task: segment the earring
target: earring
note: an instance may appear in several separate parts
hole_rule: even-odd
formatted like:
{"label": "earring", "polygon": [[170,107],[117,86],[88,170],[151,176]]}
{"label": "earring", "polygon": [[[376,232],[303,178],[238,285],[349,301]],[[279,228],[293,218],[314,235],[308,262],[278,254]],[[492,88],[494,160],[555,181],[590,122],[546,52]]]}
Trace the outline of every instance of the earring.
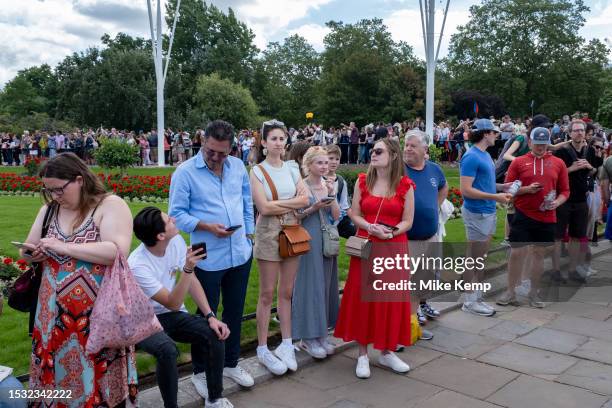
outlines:
{"label": "earring", "polygon": [[262,152],[264,156],[267,156],[268,151],[267,148],[263,148],[263,151]]}

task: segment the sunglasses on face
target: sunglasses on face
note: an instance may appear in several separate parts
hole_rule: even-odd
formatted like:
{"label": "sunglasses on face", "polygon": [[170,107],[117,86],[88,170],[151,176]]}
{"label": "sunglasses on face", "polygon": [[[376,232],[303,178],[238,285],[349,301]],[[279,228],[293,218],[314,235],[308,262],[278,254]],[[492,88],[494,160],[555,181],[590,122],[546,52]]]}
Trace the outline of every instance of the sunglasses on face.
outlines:
{"label": "sunglasses on face", "polygon": [[603,146],[599,145],[593,145],[594,148],[599,150],[603,150],[604,148]]}
{"label": "sunglasses on face", "polygon": [[370,155],[372,156],[377,155],[382,155],[386,150],[382,148],[375,148],[370,151]]}

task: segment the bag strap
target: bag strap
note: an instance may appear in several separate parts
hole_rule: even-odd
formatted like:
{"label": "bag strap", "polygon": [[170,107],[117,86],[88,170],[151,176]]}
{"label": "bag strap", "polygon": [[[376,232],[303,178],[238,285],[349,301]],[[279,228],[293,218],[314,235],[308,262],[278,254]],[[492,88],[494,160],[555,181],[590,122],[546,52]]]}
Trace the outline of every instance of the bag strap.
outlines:
{"label": "bag strap", "polygon": [[[373,223],[374,224],[376,224],[382,207],[382,205],[386,197],[382,197],[381,200],[377,213],[377,214]],[[368,230],[368,234],[366,238],[367,239],[371,238],[370,237],[370,233]]]}
{"label": "bag strap", "polygon": [[257,167],[259,168],[263,175],[266,181],[267,182],[271,192],[273,201],[277,201],[278,199],[278,194],[274,183],[271,178],[269,174],[262,165],[258,164]]}
{"label": "bag strap", "polygon": [[344,188],[344,178],[341,176],[337,174],[336,177],[338,183],[338,187],[337,198],[339,202]]}
{"label": "bag strap", "polygon": [[41,234],[41,238],[45,237],[48,231],[53,215],[54,214],[57,207],[56,203],[53,200],[47,207],[43,221],[42,229]]}

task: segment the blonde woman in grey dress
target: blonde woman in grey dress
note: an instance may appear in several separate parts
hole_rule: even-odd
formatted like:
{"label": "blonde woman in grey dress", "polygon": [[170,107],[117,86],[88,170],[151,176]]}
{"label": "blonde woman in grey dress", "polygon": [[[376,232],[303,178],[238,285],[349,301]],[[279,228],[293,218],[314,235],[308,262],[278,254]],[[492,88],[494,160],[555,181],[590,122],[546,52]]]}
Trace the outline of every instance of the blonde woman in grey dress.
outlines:
{"label": "blonde woman in grey dress", "polygon": [[323,255],[323,238],[322,223],[333,224],[339,219],[340,211],[333,180],[327,180],[323,178],[329,171],[329,161],[328,152],[323,147],[315,146],[308,149],[303,158],[302,169],[306,177],[304,181],[309,193],[309,207],[296,212],[297,217],[302,220],[302,225],[312,237],[310,252],[301,256],[292,299],[292,338],[302,340],[299,347],[315,358],[322,359],[333,353],[334,348],[327,338],[329,328],[335,325],[339,308],[337,267],[335,263],[336,257],[328,258]]}

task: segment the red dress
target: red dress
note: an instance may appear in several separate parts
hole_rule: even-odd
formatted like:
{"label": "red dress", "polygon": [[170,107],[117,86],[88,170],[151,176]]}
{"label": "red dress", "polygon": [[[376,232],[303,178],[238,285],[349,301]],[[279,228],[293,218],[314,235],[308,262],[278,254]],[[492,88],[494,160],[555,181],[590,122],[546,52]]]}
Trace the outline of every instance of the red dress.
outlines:
{"label": "red dress", "polygon": [[[366,302],[362,300],[361,287],[361,258],[351,257],[348,278],[345,286],[334,336],[347,341],[355,341],[362,345],[373,344],[374,349],[383,350],[395,350],[398,344],[411,345],[411,327],[410,323],[411,307],[409,300],[401,302],[386,302],[380,301]],[[360,207],[364,219],[370,223],[374,223],[380,206],[380,213],[377,221],[394,226],[401,221],[404,209],[405,195],[411,188],[415,188],[414,183],[406,176],[402,177],[393,197],[384,199],[381,206],[382,197],[371,195],[367,190],[365,180],[365,174],[359,174],[357,183],[361,193]],[[384,242],[400,243],[399,247],[408,254],[408,242],[406,234],[401,234]],[[367,231],[359,229],[356,235],[366,237]],[[383,242],[376,237],[369,237],[372,242]]]}

